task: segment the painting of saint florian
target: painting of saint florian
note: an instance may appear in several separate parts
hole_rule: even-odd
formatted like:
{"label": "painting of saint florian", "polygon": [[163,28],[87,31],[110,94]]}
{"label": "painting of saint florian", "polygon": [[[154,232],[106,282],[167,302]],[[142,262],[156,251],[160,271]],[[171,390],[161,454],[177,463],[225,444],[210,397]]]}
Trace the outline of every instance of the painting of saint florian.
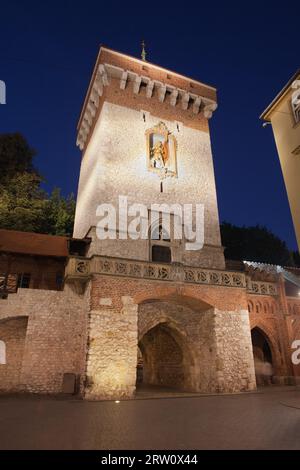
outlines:
{"label": "painting of saint florian", "polygon": [[176,154],[177,144],[175,137],[169,132],[166,126],[162,121],[158,125],[146,131],[147,158],[149,171],[155,172],[162,178],[169,176],[177,176]]}

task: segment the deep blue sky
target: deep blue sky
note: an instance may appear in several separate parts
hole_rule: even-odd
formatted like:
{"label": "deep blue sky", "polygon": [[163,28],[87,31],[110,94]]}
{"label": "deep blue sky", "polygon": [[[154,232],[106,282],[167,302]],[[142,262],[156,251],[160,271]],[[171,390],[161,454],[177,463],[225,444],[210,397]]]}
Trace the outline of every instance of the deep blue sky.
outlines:
{"label": "deep blue sky", "polygon": [[81,155],[75,145],[77,121],[100,43],[134,56],[139,56],[141,38],[146,39],[149,61],[216,86],[218,90],[219,107],[211,122],[211,130],[218,195],[220,218],[239,225],[264,224],[282,238],[294,249],[296,245],[290,213],[271,128],[262,128],[259,115],[299,67],[299,6],[297,2],[286,1],[282,4],[267,1],[235,2],[225,1],[203,2],[199,1],[179,2],[150,2],[112,1],[26,1],[2,0],[0,7],[0,79],[5,80],[7,87],[7,105],[0,107],[0,132],[21,132],[37,151],[36,165],[47,179],[47,190],[57,185],[63,189],[63,193],[76,192]]}

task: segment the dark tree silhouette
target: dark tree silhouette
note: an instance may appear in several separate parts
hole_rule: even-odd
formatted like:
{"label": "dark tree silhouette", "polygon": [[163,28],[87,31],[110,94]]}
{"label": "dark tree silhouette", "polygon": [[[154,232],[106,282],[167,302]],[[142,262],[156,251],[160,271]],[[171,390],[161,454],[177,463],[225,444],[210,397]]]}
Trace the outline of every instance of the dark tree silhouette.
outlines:
{"label": "dark tree silhouette", "polygon": [[246,227],[246,226],[239,227],[226,222],[221,223],[221,233],[222,243],[225,248],[224,254],[227,259],[238,260],[244,260],[260,262],[285,266],[293,266],[297,264],[293,253],[289,251],[285,242],[280,239],[265,227],[259,225]]}

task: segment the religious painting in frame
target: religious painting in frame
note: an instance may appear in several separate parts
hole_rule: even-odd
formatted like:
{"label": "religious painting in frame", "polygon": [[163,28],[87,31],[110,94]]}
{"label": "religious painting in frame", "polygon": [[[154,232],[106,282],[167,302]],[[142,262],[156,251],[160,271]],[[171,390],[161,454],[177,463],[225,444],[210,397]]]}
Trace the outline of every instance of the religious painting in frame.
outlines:
{"label": "religious painting in frame", "polygon": [[168,176],[177,176],[177,142],[175,137],[171,133],[163,122],[159,122],[156,126],[146,131],[147,166],[148,170],[157,173],[160,178],[164,178]]}

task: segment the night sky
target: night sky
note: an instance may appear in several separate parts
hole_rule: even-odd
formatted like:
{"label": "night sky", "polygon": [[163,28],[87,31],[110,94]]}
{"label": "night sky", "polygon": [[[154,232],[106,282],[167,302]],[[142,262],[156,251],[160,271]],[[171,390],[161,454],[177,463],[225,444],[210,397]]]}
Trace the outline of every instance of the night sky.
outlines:
{"label": "night sky", "polygon": [[80,162],[80,151],[75,147],[77,122],[100,44],[139,57],[141,40],[145,38],[149,61],[217,87],[219,107],[210,121],[220,218],[239,225],[263,224],[287,242],[289,248],[296,249],[296,243],[288,204],[271,127],[263,129],[259,116],[266,107],[299,67],[299,2],[276,3],[267,1],[235,2],[154,2],[151,8],[151,2],[63,1],[2,1],[0,5],[0,79],[7,83],[7,105],[0,106],[0,132],[21,132],[37,151],[36,165],[47,180],[46,190],[50,190],[55,186],[61,187],[64,194],[76,192]]}

